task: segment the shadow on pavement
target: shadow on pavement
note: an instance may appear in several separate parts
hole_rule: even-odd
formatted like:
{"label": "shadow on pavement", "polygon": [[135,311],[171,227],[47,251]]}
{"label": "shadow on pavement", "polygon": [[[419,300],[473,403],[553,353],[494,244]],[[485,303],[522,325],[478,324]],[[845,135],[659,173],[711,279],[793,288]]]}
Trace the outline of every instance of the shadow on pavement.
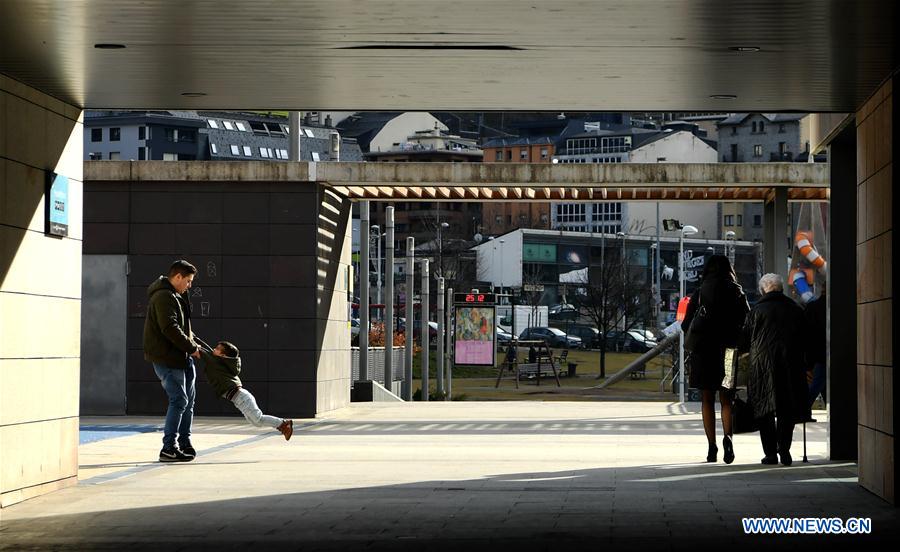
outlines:
{"label": "shadow on pavement", "polygon": [[[270,495],[126,509],[104,509],[63,516],[44,511],[38,516],[4,521],[0,527],[1,549],[156,550],[239,549],[252,547],[261,550],[519,550],[724,550],[834,550],[892,542],[898,537],[898,510],[858,486],[854,464],[819,463],[789,467],[687,464],[505,474],[459,481],[424,481],[406,484]],[[749,516],[826,517],[871,517],[872,535],[744,535],[740,518]],[[317,483],[304,481],[304,474],[287,465],[283,479],[296,486]],[[211,488],[198,488],[206,497],[214,494],[229,481],[210,481]],[[381,463],[371,469],[385,469]]]}

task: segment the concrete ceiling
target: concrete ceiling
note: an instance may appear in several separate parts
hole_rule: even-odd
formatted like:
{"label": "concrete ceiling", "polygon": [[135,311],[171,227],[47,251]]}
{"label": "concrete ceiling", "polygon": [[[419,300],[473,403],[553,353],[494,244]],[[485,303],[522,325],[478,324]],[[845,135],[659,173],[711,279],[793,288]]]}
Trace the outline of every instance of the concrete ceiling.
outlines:
{"label": "concrete ceiling", "polygon": [[[90,108],[330,109],[725,111],[853,111],[898,64],[897,44],[898,8],[893,0],[742,0],[554,0],[547,2],[516,0],[314,0],[192,0],[188,2],[133,0],[1,0],[0,5],[0,72],[75,105]],[[96,49],[98,43],[124,44],[126,49]],[[759,52],[736,52],[730,47],[759,47]],[[734,100],[710,98],[722,94],[737,95]],[[200,97],[186,97],[183,93],[205,93]]]}

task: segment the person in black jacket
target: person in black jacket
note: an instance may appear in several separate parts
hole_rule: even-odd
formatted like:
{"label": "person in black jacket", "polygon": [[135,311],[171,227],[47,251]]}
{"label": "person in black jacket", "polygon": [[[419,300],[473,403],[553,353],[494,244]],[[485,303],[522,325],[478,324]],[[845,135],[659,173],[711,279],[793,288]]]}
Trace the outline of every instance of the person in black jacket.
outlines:
{"label": "person in black jacket", "polygon": [[745,315],[750,310],[746,298],[727,257],[720,255],[712,255],[706,261],[700,286],[691,297],[682,327],[686,333],[699,310],[704,310],[706,319],[703,324],[703,331],[696,335],[697,342],[690,354],[690,386],[702,390],[702,417],[708,444],[707,462],[716,462],[717,451],[715,431],[715,395],[718,390],[722,411],[724,461],[729,464],[734,460],[732,440],[732,402],[730,392],[722,386],[725,373],[725,348],[736,348]]}
{"label": "person in black jacket", "polygon": [[190,441],[194,406],[196,374],[194,360],[200,357],[198,345],[194,342],[191,327],[191,309],[188,293],[198,269],[183,259],[172,263],[167,275],[160,275],[148,288],[148,304],[143,333],[143,344],[144,358],[151,363],[168,397],[168,405],[163,434],[163,447],[159,455],[160,462],[181,462],[193,460],[197,453]]}
{"label": "person in black jacket", "polygon": [[776,274],[766,274],[761,278],[759,286],[762,297],[753,307],[748,316],[742,333],[740,350],[750,352],[750,370],[748,382],[748,397],[755,417],[759,420],[760,436],[764,453],[763,464],[776,464],[780,455],[782,465],[789,466],[792,462],[790,448],[795,424],[809,419],[808,392],[805,374],[806,368],[805,351],[808,335],[802,308],[783,293],[783,278]]}
{"label": "person in black jacket", "polygon": [[810,409],[821,392],[823,399],[827,399],[826,380],[826,290],[824,282],[821,286],[821,294],[815,299],[809,302],[805,309],[805,315],[807,326],[810,332],[810,338],[808,344],[807,358],[808,364],[807,369],[812,371],[812,380],[809,384],[808,402]]}

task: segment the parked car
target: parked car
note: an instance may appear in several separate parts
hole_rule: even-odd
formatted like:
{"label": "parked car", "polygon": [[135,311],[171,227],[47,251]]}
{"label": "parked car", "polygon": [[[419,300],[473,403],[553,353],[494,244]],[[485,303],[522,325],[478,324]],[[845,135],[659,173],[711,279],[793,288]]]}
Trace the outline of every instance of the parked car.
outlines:
{"label": "parked car", "polygon": [[497,340],[498,344],[507,344],[512,341],[514,336],[499,326],[497,326],[496,329]]}
{"label": "parked car", "polygon": [[565,320],[575,320],[578,314],[576,308],[570,304],[558,304],[549,307],[548,315],[550,320],[558,321]]}
{"label": "parked car", "polygon": [[618,330],[614,330],[607,333],[607,350],[626,352],[644,353],[656,347],[657,344],[656,340],[648,339],[643,330],[631,330],[624,332]]}
{"label": "parked car", "polygon": [[600,334],[597,329],[590,326],[580,325],[571,325],[563,329],[571,336],[574,336],[580,338],[584,349],[599,348]]}
{"label": "parked car", "polygon": [[558,328],[546,327],[531,327],[524,330],[520,336],[520,340],[545,340],[550,347],[579,348],[583,345],[581,339],[573,335],[568,335]]}
{"label": "parked car", "polygon": [[[437,338],[438,326],[437,322],[430,321],[428,322],[429,330],[429,341],[435,341]],[[417,340],[421,332],[421,319],[414,320],[413,338]],[[404,334],[406,329],[405,324],[405,318],[401,317],[398,320],[396,331]]]}

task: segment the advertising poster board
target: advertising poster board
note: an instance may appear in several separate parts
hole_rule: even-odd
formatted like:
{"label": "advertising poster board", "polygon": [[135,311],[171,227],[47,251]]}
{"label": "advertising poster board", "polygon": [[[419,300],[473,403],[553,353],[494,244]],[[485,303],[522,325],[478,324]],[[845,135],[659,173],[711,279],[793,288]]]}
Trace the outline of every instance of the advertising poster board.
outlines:
{"label": "advertising poster board", "polygon": [[68,233],[68,177],[54,173],[48,171],[47,178],[45,196],[45,234],[60,237],[66,237]]}
{"label": "advertising poster board", "polygon": [[479,366],[495,366],[495,330],[496,326],[494,306],[473,306],[457,304],[455,308],[455,325],[454,364],[458,365]]}

